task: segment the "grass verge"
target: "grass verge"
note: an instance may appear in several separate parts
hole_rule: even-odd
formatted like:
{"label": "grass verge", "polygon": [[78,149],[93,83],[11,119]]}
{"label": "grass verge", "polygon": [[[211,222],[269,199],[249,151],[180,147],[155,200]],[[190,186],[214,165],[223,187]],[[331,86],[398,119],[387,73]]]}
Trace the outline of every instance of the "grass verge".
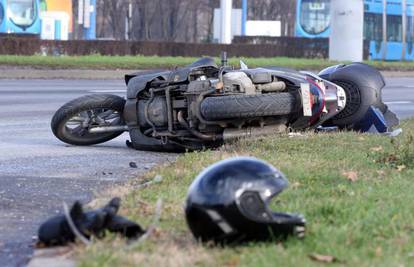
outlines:
{"label": "grass verge", "polygon": [[[112,235],[88,248],[81,248],[78,255],[82,267],[111,266],[319,266],[324,261],[336,261],[337,266],[414,266],[414,260],[414,141],[414,120],[403,122],[404,134],[394,139],[383,136],[345,132],[334,134],[308,134],[290,138],[286,136],[242,141],[223,147],[219,150],[182,154],[175,163],[154,169],[143,178],[132,182],[126,187],[114,189],[109,195],[122,195],[124,203],[121,213],[145,225],[150,225],[157,199],[162,197],[164,204],[160,223],[154,235],[141,244],[129,246]],[[307,236],[302,241],[292,238],[282,243],[256,243],[230,248],[218,248],[203,246],[194,242],[186,226],[183,214],[183,205],[188,187],[197,173],[213,162],[236,155],[248,155],[261,158],[280,168],[287,175],[291,186],[273,201],[272,206],[277,211],[293,211],[303,213],[308,221]],[[144,180],[150,180],[161,174],[163,181],[138,190],[136,185]],[[332,257],[321,257],[314,254]]]}
{"label": "grass verge", "polygon": [[[194,62],[198,58],[186,57],[168,57],[146,56],[102,56],[98,55],[82,56],[41,56],[37,55],[33,56],[22,56],[0,55],[0,65],[26,67],[40,68],[81,69],[145,69],[172,68],[178,66],[183,66]],[[276,58],[242,58],[250,67],[271,66],[282,66],[296,69],[307,70],[320,70],[332,65],[340,63],[323,59],[308,59],[294,58],[278,57]],[[414,62],[390,62],[368,61],[366,63],[384,71],[414,71]],[[239,58],[230,58],[230,65],[239,66]],[[218,57],[215,61],[219,62]]]}

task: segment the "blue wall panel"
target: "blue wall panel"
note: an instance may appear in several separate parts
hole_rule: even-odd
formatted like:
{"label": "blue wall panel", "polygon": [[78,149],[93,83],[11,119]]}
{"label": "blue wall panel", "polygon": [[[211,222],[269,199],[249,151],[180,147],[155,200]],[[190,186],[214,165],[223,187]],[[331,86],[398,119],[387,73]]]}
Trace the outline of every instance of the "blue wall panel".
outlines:
{"label": "blue wall panel", "polygon": [[[318,38],[328,38],[330,33],[329,29],[319,34],[313,35],[306,32],[302,27],[300,23],[301,13],[301,4],[302,0],[298,0],[297,8],[295,32],[297,37]],[[403,46],[401,42],[387,42],[386,60],[402,60],[402,52]],[[383,14],[383,0],[364,0],[365,8],[365,13]],[[402,0],[387,0],[387,15],[391,15],[402,16]],[[384,49],[383,44],[379,44],[375,41],[370,41],[370,58],[374,60],[382,60],[382,50]],[[414,0],[406,0],[407,4],[407,16],[414,16]],[[414,60],[414,51],[407,51],[406,60]]]}
{"label": "blue wall panel", "polygon": [[34,34],[39,35],[41,30],[40,17],[40,0],[33,0],[35,10],[34,11],[34,16],[33,23],[30,25],[24,27],[20,26],[13,22],[11,18],[7,16],[7,9],[9,8],[7,5],[7,1],[5,0],[0,0],[0,4],[1,4],[4,10],[4,17],[2,22],[0,25],[0,33],[21,34]]}

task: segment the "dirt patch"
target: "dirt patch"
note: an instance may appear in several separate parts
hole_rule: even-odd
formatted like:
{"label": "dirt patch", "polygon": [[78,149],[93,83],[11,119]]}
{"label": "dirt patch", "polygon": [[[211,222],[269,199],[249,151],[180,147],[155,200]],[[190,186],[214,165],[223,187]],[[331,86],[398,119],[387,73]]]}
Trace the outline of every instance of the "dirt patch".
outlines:
{"label": "dirt patch", "polygon": [[175,242],[167,241],[168,242],[156,245],[156,252],[150,257],[148,257],[148,253],[144,252],[134,252],[126,254],[126,266],[163,266],[168,267],[191,266],[203,265],[204,266],[214,266],[215,264],[211,256],[211,251],[207,251],[206,249],[199,245],[194,244],[194,242],[189,241],[183,244]]}

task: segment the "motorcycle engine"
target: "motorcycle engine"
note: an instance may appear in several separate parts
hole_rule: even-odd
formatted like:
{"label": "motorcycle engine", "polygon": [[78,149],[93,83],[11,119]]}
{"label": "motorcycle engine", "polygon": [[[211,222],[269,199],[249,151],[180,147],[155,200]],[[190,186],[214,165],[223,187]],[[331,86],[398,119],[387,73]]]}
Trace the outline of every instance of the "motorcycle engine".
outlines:
{"label": "motorcycle engine", "polygon": [[249,95],[257,94],[256,93],[256,88],[252,81],[247,75],[246,73],[242,72],[230,72],[223,75],[224,91],[224,92],[239,93],[243,93]]}
{"label": "motorcycle engine", "polygon": [[268,72],[257,73],[251,78],[244,72],[230,72],[223,75],[224,91],[226,93],[239,93],[249,95],[284,91],[286,88],[286,83],[282,81],[279,81],[276,77],[272,77]]}

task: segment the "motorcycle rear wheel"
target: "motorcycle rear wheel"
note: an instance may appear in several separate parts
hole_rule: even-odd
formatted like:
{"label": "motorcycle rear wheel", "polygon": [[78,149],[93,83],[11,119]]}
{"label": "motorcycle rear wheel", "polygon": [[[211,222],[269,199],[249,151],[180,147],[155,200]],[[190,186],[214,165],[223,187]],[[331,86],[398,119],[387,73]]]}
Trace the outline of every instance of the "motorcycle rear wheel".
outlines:
{"label": "motorcycle rear wheel", "polygon": [[58,110],[53,117],[51,123],[51,127],[54,134],[58,139],[66,143],[79,146],[84,146],[97,144],[105,142],[115,138],[123,133],[123,131],[100,133],[91,133],[87,130],[94,127],[111,126],[120,126],[125,124],[122,116],[125,103],[124,99],[118,96],[106,94],[96,94],[94,95],[89,95],[78,98],[67,103]]}
{"label": "motorcycle rear wheel", "polygon": [[324,79],[328,80],[340,86],[345,90],[347,101],[345,108],[330,121],[332,125],[347,129],[355,129],[355,127],[365,116],[369,108],[373,106],[380,109],[384,114],[387,110],[387,106],[382,102],[382,90],[385,85],[384,79],[382,75],[379,71],[372,67],[362,63],[352,63],[348,65],[337,65],[331,73],[328,69],[321,72],[320,76]]}
{"label": "motorcycle rear wheel", "polygon": [[208,97],[201,103],[201,113],[205,119],[210,120],[237,119],[245,119],[269,116],[285,116],[297,113],[300,109],[301,105],[295,94],[289,92],[287,93],[259,94],[257,95],[236,95],[216,97]]}

